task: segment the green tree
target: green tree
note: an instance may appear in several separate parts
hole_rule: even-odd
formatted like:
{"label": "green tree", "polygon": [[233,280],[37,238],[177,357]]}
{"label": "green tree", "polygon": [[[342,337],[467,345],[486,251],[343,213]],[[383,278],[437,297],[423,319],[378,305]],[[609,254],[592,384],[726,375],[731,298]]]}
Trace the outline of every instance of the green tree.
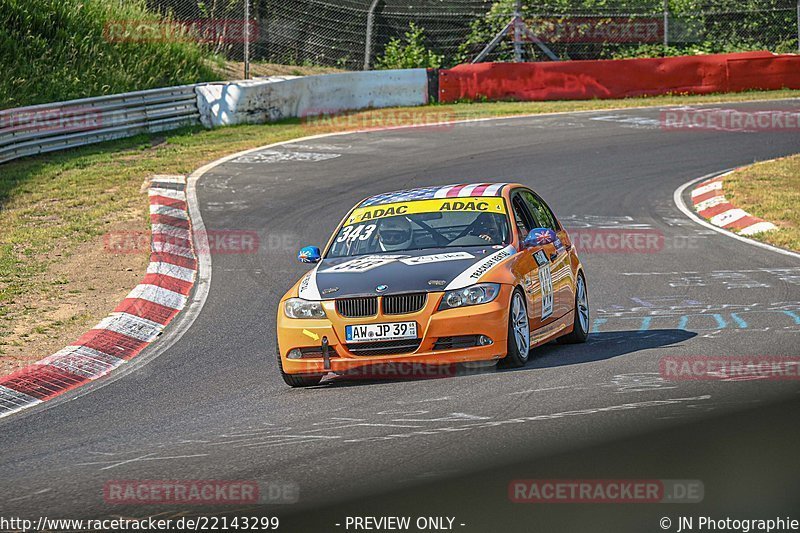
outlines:
{"label": "green tree", "polygon": [[408,30],[405,34],[403,39],[395,38],[391,39],[385,48],[383,56],[378,58],[375,65],[377,69],[435,68],[439,68],[443,61],[443,56],[435,53],[426,47],[425,42],[424,29],[411,22]]}

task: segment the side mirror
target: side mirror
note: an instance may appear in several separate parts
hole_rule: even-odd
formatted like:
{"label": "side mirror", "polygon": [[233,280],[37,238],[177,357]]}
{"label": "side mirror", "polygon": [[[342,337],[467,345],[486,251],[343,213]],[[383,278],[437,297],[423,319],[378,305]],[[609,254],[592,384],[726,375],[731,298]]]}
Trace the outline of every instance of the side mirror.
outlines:
{"label": "side mirror", "polygon": [[556,232],[548,228],[534,228],[529,233],[522,243],[522,248],[525,249],[555,243],[558,239]]}
{"label": "side mirror", "polygon": [[321,253],[319,248],[315,246],[306,246],[301,249],[298,253],[298,261],[305,263],[318,263],[321,259]]}

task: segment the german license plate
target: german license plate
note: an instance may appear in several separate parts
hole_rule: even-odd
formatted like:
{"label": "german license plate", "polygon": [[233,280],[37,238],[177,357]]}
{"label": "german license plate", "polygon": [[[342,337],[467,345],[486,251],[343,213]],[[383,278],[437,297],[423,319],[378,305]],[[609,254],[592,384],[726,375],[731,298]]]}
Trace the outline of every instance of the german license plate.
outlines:
{"label": "german license plate", "polygon": [[417,338],[417,326],[416,322],[397,322],[395,323],[367,324],[363,325],[347,325],[345,328],[346,342],[350,343],[413,339]]}

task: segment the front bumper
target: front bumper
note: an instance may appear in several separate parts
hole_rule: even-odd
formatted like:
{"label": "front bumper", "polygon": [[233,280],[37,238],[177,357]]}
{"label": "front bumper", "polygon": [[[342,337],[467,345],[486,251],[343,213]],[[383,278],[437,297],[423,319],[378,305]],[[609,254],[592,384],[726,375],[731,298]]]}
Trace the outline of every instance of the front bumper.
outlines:
{"label": "front bumper", "polygon": [[[408,363],[418,365],[451,365],[457,363],[496,360],[506,355],[509,303],[513,287],[502,284],[499,296],[490,303],[440,311],[436,310],[441,302],[442,292],[429,293],[425,307],[418,312],[400,315],[384,315],[379,311],[377,316],[365,318],[346,318],[338,314],[333,300],[325,301],[323,305],[327,315],[327,319],[292,319],[285,316],[281,301],[277,323],[279,354],[284,372],[288,374],[323,374],[329,372],[346,373],[356,369],[378,364]],[[369,324],[405,321],[416,321],[420,340],[419,348],[407,353],[384,355],[357,355],[348,349],[345,342],[345,325]],[[490,345],[448,349],[433,349],[438,339],[460,336],[485,335],[493,341]],[[324,357],[305,356],[301,359],[288,359],[287,354],[294,349],[319,350],[323,338],[327,338],[330,350],[329,369],[325,369]]]}

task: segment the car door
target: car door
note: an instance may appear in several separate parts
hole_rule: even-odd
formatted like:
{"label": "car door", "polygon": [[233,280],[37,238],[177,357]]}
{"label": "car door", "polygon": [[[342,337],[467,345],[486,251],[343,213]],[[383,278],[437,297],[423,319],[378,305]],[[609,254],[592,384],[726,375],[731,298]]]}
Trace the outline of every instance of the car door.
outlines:
{"label": "car door", "polygon": [[[514,274],[521,280],[526,296],[528,313],[531,330],[533,331],[545,325],[554,319],[554,294],[552,289],[550,263],[541,247],[520,249],[519,258],[515,263]],[[538,227],[524,200],[517,190],[512,192],[510,196],[512,210],[521,244],[533,228]]]}
{"label": "car door", "polygon": [[538,227],[552,229],[560,239],[553,244],[545,245],[545,252],[550,264],[554,297],[553,318],[560,318],[569,312],[574,304],[574,281],[571,267],[569,251],[571,245],[567,233],[560,225],[549,207],[538,195],[527,189],[522,189],[519,194]]}

